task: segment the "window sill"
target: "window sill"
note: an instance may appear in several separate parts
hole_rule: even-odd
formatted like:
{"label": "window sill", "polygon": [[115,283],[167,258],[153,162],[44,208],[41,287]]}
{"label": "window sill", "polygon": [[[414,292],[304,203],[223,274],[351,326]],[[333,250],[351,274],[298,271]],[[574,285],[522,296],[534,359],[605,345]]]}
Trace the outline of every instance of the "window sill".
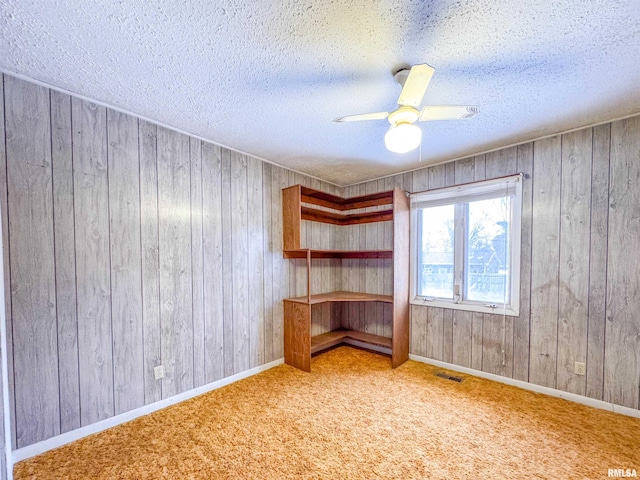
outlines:
{"label": "window sill", "polygon": [[515,317],[519,316],[519,311],[511,306],[505,309],[501,306],[494,308],[488,307],[480,304],[460,303],[454,303],[453,301],[439,300],[429,300],[422,297],[416,297],[409,302],[413,305],[459,310],[472,312],[511,316]]}

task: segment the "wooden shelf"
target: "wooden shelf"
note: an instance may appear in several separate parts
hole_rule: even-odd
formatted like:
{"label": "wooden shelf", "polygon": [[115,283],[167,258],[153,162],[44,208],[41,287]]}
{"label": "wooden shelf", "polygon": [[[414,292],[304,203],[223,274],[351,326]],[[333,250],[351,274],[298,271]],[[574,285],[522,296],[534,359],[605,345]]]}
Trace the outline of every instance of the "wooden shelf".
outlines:
{"label": "wooden shelf", "polygon": [[351,339],[377,346],[392,349],[392,339],[390,338],[364,332],[344,329],[338,329],[327,333],[311,337],[311,352],[312,354],[330,347],[340,344],[346,339]]}
{"label": "wooden shelf", "polygon": [[346,335],[345,334],[346,330],[335,330],[319,335],[311,337],[311,346],[310,350],[311,354],[317,353],[317,352],[336,345],[342,343]]}
{"label": "wooden shelf", "polygon": [[339,225],[349,225],[389,221],[393,221],[393,210],[389,209],[360,213],[347,214],[335,213],[323,210],[319,210],[314,208],[301,206],[301,219],[323,223]]}
{"label": "wooden shelf", "polygon": [[[289,259],[306,259],[307,296],[284,299],[284,349],[285,363],[306,371],[311,371],[311,354],[349,339],[391,349],[391,364],[394,369],[408,359],[409,345],[409,236],[410,203],[406,192],[398,188],[388,191],[346,198],[298,185],[282,189],[283,229],[283,256]],[[312,259],[320,258],[355,259],[392,259],[391,265],[385,264],[385,268],[393,268],[393,295],[385,295],[343,291],[312,295],[311,280]],[[393,250],[366,250],[360,251],[303,249],[301,243],[302,220],[333,224],[339,226],[378,222],[391,222],[393,241]],[[363,332],[347,330],[341,318],[342,328],[311,338],[312,305],[328,302],[383,302],[393,305],[390,311],[392,327],[392,339]],[[356,211],[372,207],[380,207],[373,211],[361,212]]]}
{"label": "wooden shelf", "polygon": [[324,250],[300,249],[298,250],[284,250],[283,254],[285,259],[302,258],[307,258],[307,252],[310,251],[312,259],[343,259],[347,258],[356,259],[393,259],[393,250],[368,250],[360,251],[338,250]]}
{"label": "wooden shelf", "polygon": [[393,202],[393,191],[382,192],[355,197],[348,198],[344,198],[306,187],[301,186],[301,201],[305,203],[317,205],[341,211],[357,209],[383,205],[391,205]]}
{"label": "wooden shelf", "polygon": [[[283,189],[283,250],[299,250],[301,246],[300,228],[302,220],[331,224],[340,226],[362,224],[378,222],[393,221],[399,199],[405,195],[404,201],[409,201],[405,194],[398,189],[390,191],[346,199],[298,185]],[[389,204],[390,208],[375,211],[352,213],[341,213],[346,210],[350,210],[374,206],[384,206]],[[337,211],[327,211],[304,205],[303,202],[330,208]]]}
{"label": "wooden shelf", "polygon": [[310,297],[310,301],[307,296],[284,299],[286,301],[312,305],[315,304],[330,302],[340,302],[361,301],[393,303],[393,296],[387,295],[372,294],[357,292],[337,291],[328,293],[312,295]]}

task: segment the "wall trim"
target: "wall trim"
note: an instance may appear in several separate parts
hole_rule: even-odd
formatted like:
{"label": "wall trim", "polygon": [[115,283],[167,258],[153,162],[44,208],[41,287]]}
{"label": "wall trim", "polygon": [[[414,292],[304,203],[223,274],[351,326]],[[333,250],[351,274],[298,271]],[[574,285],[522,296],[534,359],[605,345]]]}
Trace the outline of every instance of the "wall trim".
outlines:
{"label": "wall trim", "polygon": [[636,418],[640,418],[640,411],[632,408],[572,393],[519,380],[501,376],[428,358],[412,354],[408,354],[410,359],[419,362],[482,378],[513,386],[538,393],[540,393],[596,408]]}
{"label": "wall trim", "polygon": [[[12,472],[15,463],[28,459],[93,434],[97,433],[195,397],[257,374],[283,364],[285,359],[281,358],[261,366],[253,368],[165,399],[138,408],[115,416],[13,451],[11,455],[11,462],[7,466],[8,473]],[[640,410],[615,404],[552,388],[533,384],[528,382],[501,376],[416,355],[408,354],[411,360],[458,372],[463,373],[559,398],[600,409],[640,419]],[[365,346],[370,349],[372,345],[350,340],[346,343],[356,346]],[[388,353],[388,349],[379,347],[380,353]]]}
{"label": "wall trim", "polygon": [[11,457],[11,466],[18,462],[38,455],[88,436],[130,421],[203,394],[220,388],[265,371],[285,363],[283,358],[271,362],[233,375],[167,398],[106,419],[71,431],[13,451]]}

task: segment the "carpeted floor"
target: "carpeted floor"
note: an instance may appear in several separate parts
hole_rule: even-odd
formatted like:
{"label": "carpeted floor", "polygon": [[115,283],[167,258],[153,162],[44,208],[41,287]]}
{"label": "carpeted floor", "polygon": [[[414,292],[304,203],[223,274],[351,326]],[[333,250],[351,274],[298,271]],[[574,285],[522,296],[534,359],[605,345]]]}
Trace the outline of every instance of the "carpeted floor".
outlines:
{"label": "carpeted floor", "polygon": [[313,358],[311,375],[285,365],[20,463],[15,466],[15,479],[343,479],[391,479],[606,478],[610,468],[634,468],[640,473],[640,420],[591,408],[466,375],[460,384],[434,376],[435,368],[411,361],[392,371],[389,358],[348,347],[340,347]]}

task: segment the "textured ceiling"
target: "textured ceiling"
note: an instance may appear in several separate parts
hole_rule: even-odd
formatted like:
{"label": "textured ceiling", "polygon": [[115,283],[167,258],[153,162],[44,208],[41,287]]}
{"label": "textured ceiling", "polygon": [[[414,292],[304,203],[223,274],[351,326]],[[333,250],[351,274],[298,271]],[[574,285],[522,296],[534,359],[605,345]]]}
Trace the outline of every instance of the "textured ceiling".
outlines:
{"label": "textured ceiling", "polygon": [[[575,1],[508,0],[300,1],[288,0],[259,2],[192,0],[102,1],[76,0],[0,0],[0,68],[128,111],[252,155],[343,185],[447,160],[546,135],[635,113],[640,111],[640,1],[589,0]],[[400,90],[391,73],[400,66],[427,63],[437,69],[422,104],[477,104],[481,113],[469,121],[423,122],[422,164],[417,150],[403,155],[388,153],[383,142],[387,121],[332,124],[335,116],[393,110]]]}

